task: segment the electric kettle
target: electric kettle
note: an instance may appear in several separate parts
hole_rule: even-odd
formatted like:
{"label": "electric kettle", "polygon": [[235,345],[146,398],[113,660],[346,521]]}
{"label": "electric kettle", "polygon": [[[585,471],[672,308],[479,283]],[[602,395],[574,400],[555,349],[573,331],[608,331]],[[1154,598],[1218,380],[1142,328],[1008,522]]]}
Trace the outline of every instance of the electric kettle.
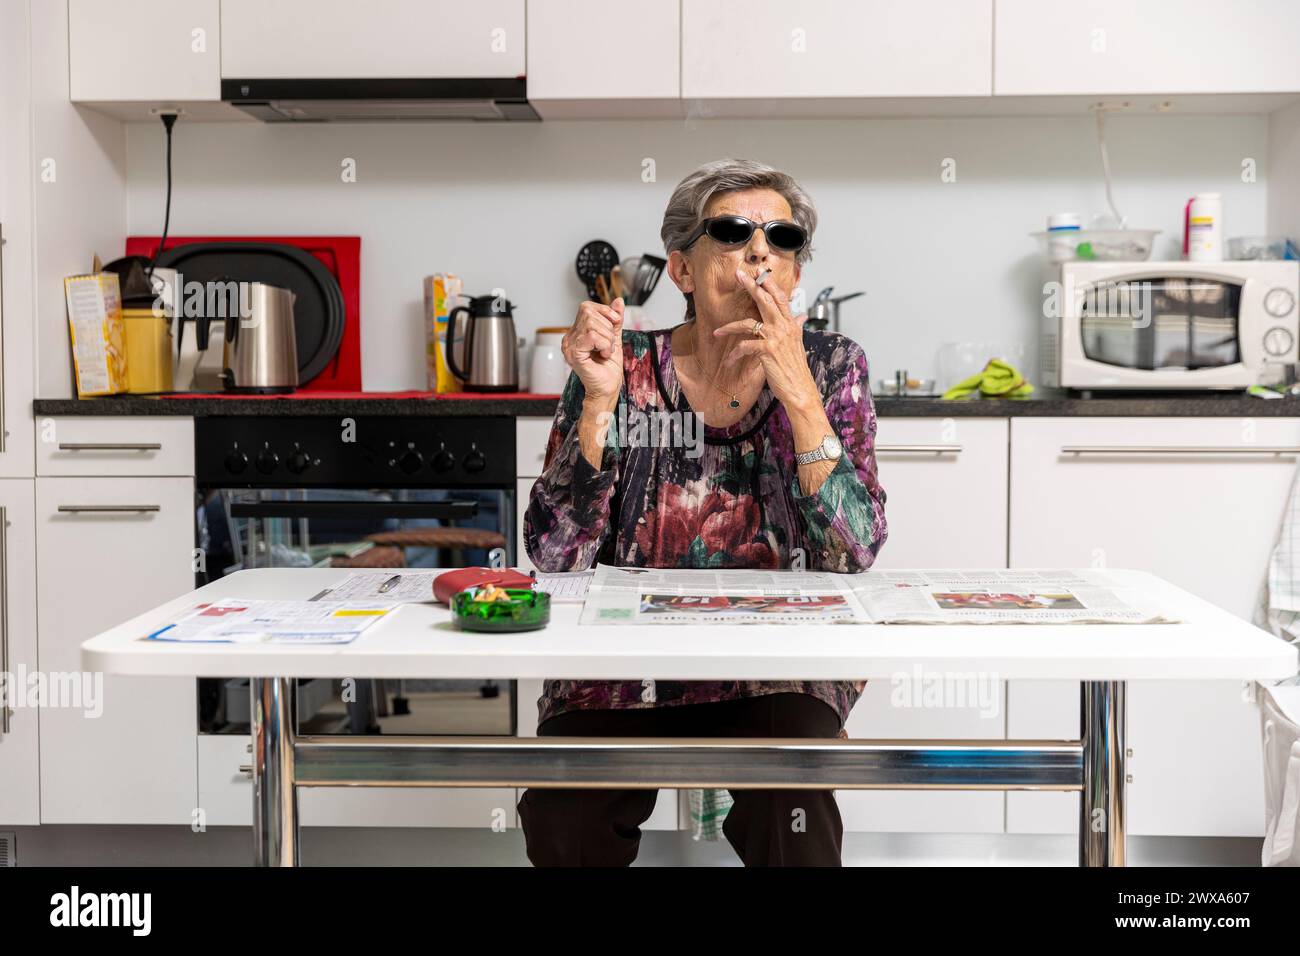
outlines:
{"label": "electric kettle", "polygon": [[452,373],[464,382],[465,391],[510,392],[518,390],[518,366],[519,344],[512,315],[513,305],[503,296],[483,295],[470,298],[469,306],[461,305],[453,309],[448,316],[448,333],[447,364]]}
{"label": "electric kettle", "polygon": [[[258,393],[281,393],[294,391],[299,383],[293,307],[295,296],[290,290],[257,282],[240,282],[238,308],[226,312],[222,378],[226,391]],[[207,346],[207,329],[200,328],[200,349]]]}

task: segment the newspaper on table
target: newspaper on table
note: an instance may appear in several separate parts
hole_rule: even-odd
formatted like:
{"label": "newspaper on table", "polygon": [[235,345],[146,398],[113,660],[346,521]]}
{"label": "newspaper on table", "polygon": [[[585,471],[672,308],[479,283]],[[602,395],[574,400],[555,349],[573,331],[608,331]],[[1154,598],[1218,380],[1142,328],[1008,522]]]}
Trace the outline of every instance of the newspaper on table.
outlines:
{"label": "newspaper on table", "polygon": [[589,588],[581,623],[671,624],[688,623],[744,624],[748,623],[1029,624],[1167,623],[1175,621],[1144,601],[1142,595],[1100,572],[988,570],[872,571],[853,575],[802,571],[625,569],[599,565]]}
{"label": "newspaper on table", "polygon": [[813,623],[870,623],[870,618],[851,586],[855,576],[803,571],[629,569],[598,565],[590,584],[580,623],[674,624],[683,623],[747,624],[752,623],[808,624]]}
{"label": "newspaper on table", "polygon": [[1135,588],[1121,584],[1103,571],[1048,571],[992,569],[988,570],[939,570],[871,571],[857,576],[856,590],[873,622],[917,624],[1089,624],[1110,623],[1133,624],[1175,623],[1177,619],[1166,615]]}

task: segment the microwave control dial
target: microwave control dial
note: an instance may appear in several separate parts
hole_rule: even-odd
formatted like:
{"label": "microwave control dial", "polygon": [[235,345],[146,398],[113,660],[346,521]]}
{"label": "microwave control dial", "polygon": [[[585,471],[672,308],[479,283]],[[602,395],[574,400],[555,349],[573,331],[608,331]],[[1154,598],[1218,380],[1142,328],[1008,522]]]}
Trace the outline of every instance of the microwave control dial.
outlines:
{"label": "microwave control dial", "polygon": [[1265,310],[1269,315],[1279,318],[1286,316],[1291,312],[1295,304],[1295,298],[1289,290],[1281,287],[1275,287],[1266,293],[1263,302]]}
{"label": "microwave control dial", "polygon": [[1287,328],[1279,326],[1270,329],[1264,334],[1263,344],[1266,352],[1271,355],[1276,356],[1284,355],[1291,351],[1294,341],[1293,335]]}
{"label": "microwave control dial", "polygon": [[255,464],[258,471],[264,475],[269,475],[277,469],[280,460],[278,455],[271,450],[268,443],[266,443],[255,459]]}

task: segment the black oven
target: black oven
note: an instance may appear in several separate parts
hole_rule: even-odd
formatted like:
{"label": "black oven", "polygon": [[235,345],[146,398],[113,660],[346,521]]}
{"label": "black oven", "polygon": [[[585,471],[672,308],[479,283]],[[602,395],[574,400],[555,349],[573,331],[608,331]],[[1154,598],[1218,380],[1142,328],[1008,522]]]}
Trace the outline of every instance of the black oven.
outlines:
{"label": "black oven", "polygon": [[[199,586],[246,567],[324,567],[371,569],[432,568],[488,564],[492,556],[514,564],[515,421],[502,417],[339,416],[264,416],[199,417],[195,422]],[[298,681],[298,729],[313,734],[514,735],[516,724],[515,682],[485,677],[479,680],[380,680],[358,675],[349,681],[307,680]],[[199,730],[205,733],[247,733],[250,716],[246,675],[199,680]]]}

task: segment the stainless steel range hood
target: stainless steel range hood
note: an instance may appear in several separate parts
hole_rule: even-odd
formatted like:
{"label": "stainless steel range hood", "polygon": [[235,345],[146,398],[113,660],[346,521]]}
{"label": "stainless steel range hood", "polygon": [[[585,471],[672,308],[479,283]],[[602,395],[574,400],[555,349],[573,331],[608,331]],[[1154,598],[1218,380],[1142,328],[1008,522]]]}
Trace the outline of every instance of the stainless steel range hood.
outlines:
{"label": "stainless steel range hood", "polygon": [[519,78],[427,79],[396,78],[386,79],[228,79],[222,81],[222,100],[266,122],[333,122],[337,123],[463,121],[535,121],[541,119],[526,99],[526,79]]}

